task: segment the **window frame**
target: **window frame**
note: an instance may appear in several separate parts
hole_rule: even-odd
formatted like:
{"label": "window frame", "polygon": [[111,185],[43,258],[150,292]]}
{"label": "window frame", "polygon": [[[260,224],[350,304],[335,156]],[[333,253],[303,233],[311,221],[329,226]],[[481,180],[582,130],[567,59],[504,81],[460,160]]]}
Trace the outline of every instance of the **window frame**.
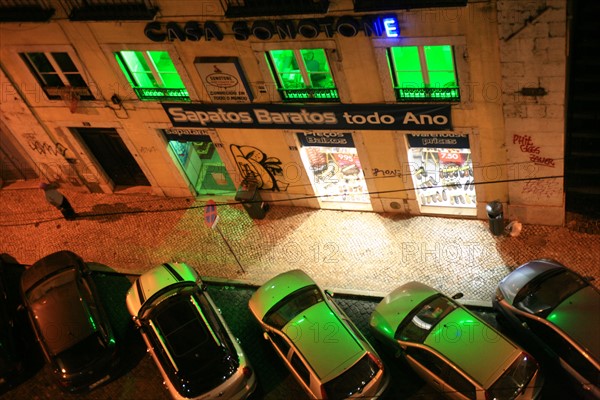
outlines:
{"label": "window frame", "polygon": [[[52,102],[57,101],[62,101],[62,97],[59,93],[55,94],[48,93],[48,89],[55,88],[62,88],[73,87],[75,94],[81,97],[81,101],[96,102],[103,100],[97,85],[81,61],[72,47],[68,45],[43,46],[43,49],[39,46],[30,45],[28,46],[10,46],[9,51],[13,53],[15,57],[23,68],[24,74],[23,78],[31,78],[44,94],[47,100]],[[46,85],[36,66],[26,54],[32,53],[43,53],[46,57],[64,85],[61,87]],[[53,53],[66,53],[86,86],[71,86],[65,74],[51,55]],[[34,94],[38,102],[40,97]],[[27,61],[22,58],[26,57]]]}
{"label": "window frame", "polygon": [[[272,78],[276,82],[277,88],[283,101],[323,102],[339,102],[339,93],[336,86],[336,83],[330,63],[328,55],[324,48],[312,48],[292,49],[287,49],[269,50],[265,51],[265,58],[270,69]],[[272,51],[291,51],[295,61],[304,86],[301,88],[286,88],[282,79],[282,75],[287,71],[281,71],[277,68],[275,58]],[[327,64],[327,71],[320,71],[314,72],[309,70],[302,52],[308,50],[322,50]],[[312,74],[326,74],[330,76],[333,82],[333,88],[320,88],[313,85],[312,78]],[[333,98],[319,98],[313,97],[319,92],[335,92],[337,97]],[[290,94],[302,92],[308,92],[308,98],[297,98],[287,97],[288,91]]]}
{"label": "window frame", "polygon": [[[259,83],[256,101],[261,102],[266,101],[274,103],[302,102],[319,104],[320,103],[350,103],[351,100],[346,78],[342,68],[340,67],[341,61],[337,48],[336,42],[332,40],[315,40],[308,42],[289,42],[285,41],[269,43],[251,43],[251,47],[254,52],[263,79],[263,83]],[[334,100],[310,99],[286,99],[281,96],[279,89],[273,75],[274,73],[268,64],[266,52],[274,50],[301,50],[303,49],[307,50],[314,49],[324,49],[329,66],[329,71],[333,79],[338,94],[338,98]]]}
{"label": "window frame", "polygon": [[[466,45],[466,38],[462,36],[454,36],[450,37],[411,38],[391,39],[373,39],[372,41],[375,53],[375,58],[380,74],[383,93],[385,102],[394,104],[415,103],[453,103],[453,106],[466,106],[473,102],[473,90],[464,90],[464,83],[462,87],[460,82],[470,82],[470,73],[466,57],[467,52]],[[452,47],[453,51],[455,77],[456,77],[460,100],[407,99],[406,101],[398,100],[392,77],[393,72],[388,61],[388,48],[397,47],[416,46],[420,48],[424,46],[437,46],[440,45],[448,45]]]}
{"label": "window frame", "polygon": [[[121,72],[125,77],[140,101],[178,101],[187,102],[191,101],[188,88],[186,86],[168,50],[121,50],[113,53]],[[183,84],[183,88],[170,88],[166,86],[163,77],[163,73],[157,69],[154,61],[150,55],[150,52],[164,52],[168,55],[170,60],[173,65],[178,76]],[[152,87],[146,87],[140,84],[135,72],[131,70],[131,66],[127,62],[122,52],[132,52],[141,54],[149,71],[143,71],[147,74],[149,72],[158,86]],[[161,96],[147,96],[143,94],[143,90],[150,90],[165,91],[169,89],[187,92],[187,96],[171,96],[167,95]]]}
{"label": "window frame", "polygon": [[[158,102],[163,100],[143,100],[139,98],[120,66],[114,53],[122,51],[139,51],[143,52],[152,51],[166,51],[169,55],[174,66],[188,93],[188,101],[196,101],[200,100],[195,87],[192,82],[191,78],[183,64],[181,58],[174,47],[168,45],[154,44],[126,44],[105,44],[100,46],[105,55],[109,61],[117,80],[108,87],[109,92],[116,95],[122,100],[137,101],[144,103],[148,103],[153,101]],[[168,101],[175,101],[171,98],[164,98]]]}

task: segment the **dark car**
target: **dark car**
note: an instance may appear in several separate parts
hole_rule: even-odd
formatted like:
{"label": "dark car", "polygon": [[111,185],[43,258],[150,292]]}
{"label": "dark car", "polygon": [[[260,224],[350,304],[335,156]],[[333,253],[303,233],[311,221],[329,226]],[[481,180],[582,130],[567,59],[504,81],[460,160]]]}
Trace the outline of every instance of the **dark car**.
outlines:
{"label": "dark car", "polygon": [[22,335],[19,328],[19,311],[20,295],[12,290],[9,274],[11,266],[0,258],[0,393],[9,388],[22,374],[24,370],[24,353],[21,339]]}
{"label": "dark car", "polygon": [[89,390],[109,380],[118,362],[116,341],[113,332],[99,298],[89,268],[81,257],[69,251],[60,251],[41,258],[23,273],[21,280],[22,296],[39,343],[56,379],[62,388],[72,392]]}
{"label": "dark car", "polygon": [[532,339],[531,343],[551,360],[564,369],[574,380],[578,388],[587,397],[600,398],[600,291],[590,283],[590,279],[580,275],[554,260],[540,259],[523,264],[508,275],[499,283],[493,303],[500,316],[500,320],[514,329],[518,329],[524,338]]}

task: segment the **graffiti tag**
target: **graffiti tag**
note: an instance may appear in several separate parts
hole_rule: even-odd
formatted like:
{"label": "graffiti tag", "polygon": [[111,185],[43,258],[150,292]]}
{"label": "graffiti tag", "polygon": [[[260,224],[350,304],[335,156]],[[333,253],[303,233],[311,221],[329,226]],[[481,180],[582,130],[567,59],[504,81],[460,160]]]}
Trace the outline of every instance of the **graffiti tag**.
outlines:
{"label": "graffiti tag", "polygon": [[288,190],[286,189],[290,185],[277,177],[283,177],[282,161],[275,157],[269,157],[263,152],[257,148],[252,146],[242,146],[231,144],[230,150],[234,158],[239,171],[243,180],[253,181],[257,183],[259,189],[270,189],[275,191]]}

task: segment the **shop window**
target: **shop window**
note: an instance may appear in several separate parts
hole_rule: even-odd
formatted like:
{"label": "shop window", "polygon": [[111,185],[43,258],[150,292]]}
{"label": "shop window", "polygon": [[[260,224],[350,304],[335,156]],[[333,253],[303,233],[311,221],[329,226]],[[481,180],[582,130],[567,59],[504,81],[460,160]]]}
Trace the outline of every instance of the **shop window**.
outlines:
{"label": "shop window", "polygon": [[50,100],[60,100],[65,90],[75,90],[80,100],[94,100],[94,96],[91,93],[85,80],[72,59],[67,52],[29,52],[18,54],[28,67]]}
{"label": "shop window", "polygon": [[427,206],[427,212],[454,215],[475,215],[477,202],[476,197],[476,188],[473,170],[473,164],[468,135],[459,133],[421,134],[407,134],[409,146],[408,156],[410,164],[418,202],[423,210],[422,206]]}
{"label": "shop window", "polygon": [[339,96],[324,49],[302,49],[298,50],[271,50],[266,53],[266,58],[281,96],[284,100],[293,101],[319,102],[332,101],[339,101]]}
{"label": "shop window", "polygon": [[436,101],[460,101],[460,93],[456,76],[454,61],[453,48],[449,45],[437,45],[435,46],[408,46],[392,47],[387,49],[387,57],[397,101],[425,101],[429,102]]}
{"label": "shop window", "polygon": [[189,95],[167,51],[120,51],[115,54],[118,63],[133,89],[140,100],[153,101],[159,100],[180,101],[190,101]]}

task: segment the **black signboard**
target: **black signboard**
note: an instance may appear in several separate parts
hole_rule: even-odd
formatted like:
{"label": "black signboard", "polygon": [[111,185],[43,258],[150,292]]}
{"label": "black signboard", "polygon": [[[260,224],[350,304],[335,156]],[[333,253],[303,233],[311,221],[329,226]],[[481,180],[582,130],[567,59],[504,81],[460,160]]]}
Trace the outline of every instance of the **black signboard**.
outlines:
{"label": "black signboard", "polygon": [[306,132],[296,133],[302,146],[325,147],[354,147],[354,145],[351,133],[331,132]]}
{"label": "black signboard", "polygon": [[321,130],[325,129],[340,130],[451,130],[451,105],[414,105],[366,104],[308,105],[272,104],[250,104],[246,105],[185,103],[163,103],[162,105],[174,127],[191,128],[284,129]]}
{"label": "black signboard", "polygon": [[469,148],[469,139],[467,134],[453,133],[441,133],[437,134],[408,134],[407,136],[410,147],[431,148],[467,149]]}

